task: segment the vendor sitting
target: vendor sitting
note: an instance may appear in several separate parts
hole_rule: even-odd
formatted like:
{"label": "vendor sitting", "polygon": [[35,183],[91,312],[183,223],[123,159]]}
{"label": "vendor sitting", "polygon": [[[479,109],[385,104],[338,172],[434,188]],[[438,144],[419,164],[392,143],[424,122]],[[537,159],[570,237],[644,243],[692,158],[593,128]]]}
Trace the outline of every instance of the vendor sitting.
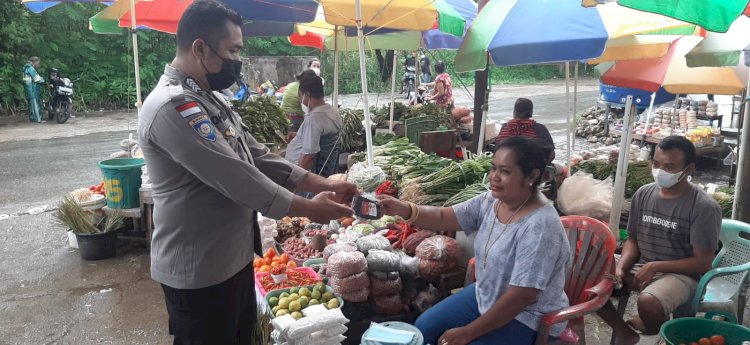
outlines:
{"label": "vendor sitting", "polygon": [[[542,315],[567,307],[569,303],[563,287],[570,258],[570,250],[565,230],[554,207],[537,189],[545,163],[542,146],[538,141],[524,137],[512,137],[499,143],[492,162],[492,169],[489,175],[491,190],[468,201],[452,207],[419,206],[381,195],[381,206],[385,214],[400,216],[422,228],[438,231],[463,231],[467,234],[478,233],[474,242],[477,281],[429,309],[417,319],[416,326],[424,335],[425,343],[441,345],[494,344],[534,345]],[[565,327],[563,322],[552,327],[551,336],[559,336]]]}
{"label": "vendor sitting", "polygon": [[299,97],[302,108],[306,116],[297,134],[288,145],[285,159],[307,170],[324,177],[336,174],[338,167],[340,145],[339,136],[342,126],[342,119],[337,110],[330,105],[325,103],[322,79],[316,75],[303,75],[299,81]]}
{"label": "vendor sitting", "polygon": [[539,139],[542,143],[546,152],[548,152],[547,166],[555,159],[555,148],[553,140],[547,128],[543,125],[531,119],[533,112],[533,105],[532,101],[526,98],[518,98],[514,105],[513,119],[503,125],[499,134],[495,140],[499,142],[511,136],[525,136]]}

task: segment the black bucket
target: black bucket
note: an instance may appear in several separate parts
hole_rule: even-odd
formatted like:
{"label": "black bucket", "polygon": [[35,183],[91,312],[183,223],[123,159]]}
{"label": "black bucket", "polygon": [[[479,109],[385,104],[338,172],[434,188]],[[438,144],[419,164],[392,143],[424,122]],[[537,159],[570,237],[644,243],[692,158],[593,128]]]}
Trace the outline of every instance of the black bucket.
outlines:
{"label": "black bucket", "polygon": [[88,261],[99,260],[116,257],[117,231],[110,231],[105,233],[91,234],[76,234],[77,241],[79,246],[79,250],[81,258]]}

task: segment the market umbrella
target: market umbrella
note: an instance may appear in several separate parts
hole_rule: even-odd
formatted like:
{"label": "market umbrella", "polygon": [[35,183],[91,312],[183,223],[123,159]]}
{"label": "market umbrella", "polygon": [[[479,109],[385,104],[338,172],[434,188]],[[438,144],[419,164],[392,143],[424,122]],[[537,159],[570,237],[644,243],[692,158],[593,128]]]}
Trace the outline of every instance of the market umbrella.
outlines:
{"label": "market umbrella", "polygon": [[741,75],[742,70],[735,67],[710,67],[688,68],[685,55],[693,49],[702,39],[701,37],[687,36],[679,39],[673,43],[665,56],[657,59],[618,61],[606,72],[601,77],[602,82],[612,85],[655,92],[663,86],[665,90],[673,94],[725,94],[732,95],[740,93],[744,87]]}
{"label": "market umbrella", "polygon": [[[638,10],[667,16],[698,25],[709,31],[720,32],[727,32],[735,20],[740,16],[750,14],[750,1],[746,0],[660,0],[656,1],[652,0],[618,0],[618,4]],[[585,6],[590,1],[583,1]]]}
{"label": "market umbrella", "polygon": [[589,59],[586,63],[593,64],[598,64],[609,61],[659,58],[664,56],[673,42],[681,36],[671,35],[629,35],[631,36],[618,37],[607,41],[603,54],[597,58]]}
{"label": "market umbrella", "polygon": [[687,63],[689,67],[716,66],[735,66],[739,63],[742,50],[750,44],[750,18],[743,16],[734,21],[726,33],[708,32],[704,41],[700,43],[697,47],[687,54]]}

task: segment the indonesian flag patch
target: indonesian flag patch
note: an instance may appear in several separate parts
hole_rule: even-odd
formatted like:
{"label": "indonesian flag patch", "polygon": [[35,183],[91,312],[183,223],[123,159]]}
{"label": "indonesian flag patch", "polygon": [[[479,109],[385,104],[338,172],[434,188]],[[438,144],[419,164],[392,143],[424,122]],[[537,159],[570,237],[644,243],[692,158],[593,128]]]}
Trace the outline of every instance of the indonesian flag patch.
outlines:
{"label": "indonesian flag patch", "polygon": [[198,113],[202,112],[197,102],[193,101],[192,101],[176,107],[176,110],[180,113],[183,118],[185,118]]}

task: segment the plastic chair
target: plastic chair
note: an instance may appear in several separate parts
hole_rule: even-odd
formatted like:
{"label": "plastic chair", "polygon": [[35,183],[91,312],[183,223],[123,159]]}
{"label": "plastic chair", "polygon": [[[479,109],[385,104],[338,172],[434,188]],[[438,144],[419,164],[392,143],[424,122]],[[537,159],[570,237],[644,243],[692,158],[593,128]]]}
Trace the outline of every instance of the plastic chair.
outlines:
{"label": "plastic chair", "polygon": [[[561,220],[567,232],[571,250],[571,266],[567,272],[565,290],[569,300],[570,306],[561,310],[546,314],[542,319],[537,336],[536,345],[547,345],[549,338],[550,328],[557,323],[568,321],[568,328],[558,340],[567,343],[576,343],[585,344],[585,337],[583,316],[597,311],[606,303],[614,287],[614,282],[611,276],[611,270],[613,266],[614,254],[617,244],[614,236],[605,224],[592,218],[581,216],[562,216]],[[472,259],[467,274],[467,280],[473,273],[474,259]]]}
{"label": "plastic chair", "polygon": [[742,322],[747,295],[748,283],[748,271],[750,271],[750,240],[739,236],[743,233],[750,238],[750,224],[734,220],[724,219],[722,223],[720,238],[722,244],[722,248],[712,263],[712,269],[702,276],[691,304],[692,312],[719,310],[727,312],[734,316],[736,320],[729,320],[741,324]]}

